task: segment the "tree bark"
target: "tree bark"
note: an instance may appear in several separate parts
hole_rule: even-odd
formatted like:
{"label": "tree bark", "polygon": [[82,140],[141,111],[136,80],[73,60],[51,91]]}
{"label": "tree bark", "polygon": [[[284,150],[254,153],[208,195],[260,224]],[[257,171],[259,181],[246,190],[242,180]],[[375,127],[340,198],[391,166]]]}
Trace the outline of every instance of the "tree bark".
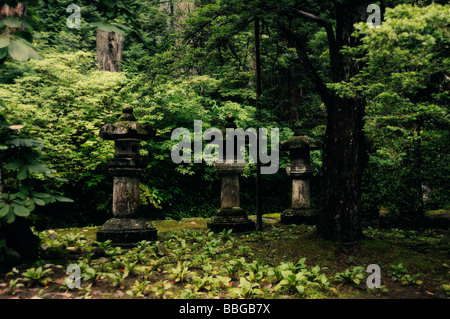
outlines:
{"label": "tree bark", "polygon": [[124,42],[124,36],[120,34],[112,32],[107,32],[103,31],[98,28],[97,31],[97,60],[98,70],[103,71],[117,72],[121,71],[120,63],[122,59],[123,48]]}
{"label": "tree bark", "polygon": [[361,222],[361,184],[363,169],[364,144],[363,131],[363,123],[364,105],[363,101],[356,99],[344,99],[336,98],[332,104],[327,106],[327,126],[323,154],[323,182],[321,206],[321,213],[318,220],[317,230],[324,238],[332,240],[354,241],[360,237],[362,229]]}

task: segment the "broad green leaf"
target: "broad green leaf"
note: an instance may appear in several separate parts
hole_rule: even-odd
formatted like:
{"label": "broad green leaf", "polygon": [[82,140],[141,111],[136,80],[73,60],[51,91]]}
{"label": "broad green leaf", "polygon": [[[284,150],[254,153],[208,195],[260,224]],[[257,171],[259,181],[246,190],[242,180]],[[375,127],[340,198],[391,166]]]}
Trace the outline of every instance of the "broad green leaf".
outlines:
{"label": "broad green leaf", "polygon": [[14,160],[14,161],[9,163],[4,166],[4,168],[8,169],[9,170],[13,170],[18,168],[24,165],[24,162],[22,160],[16,159],[18,160]]}
{"label": "broad green leaf", "polygon": [[3,18],[3,23],[7,26],[11,28],[19,28],[21,25],[21,21],[16,17],[8,17],[4,19]]}
{"label": "broad green leaf", "polygon": [[303,294],[305,291],[305,287],[302,285],[298,285],[296,286],[296,290],[297,290],[299,294]]}
{"label": "broad green leaf", "polygon": [[42,199],[43,198],[50,198],[51,196],[50,194],[46,193],[44,193],[32,192],[32,196],[33,198],[38,197]]}
{"label": "broad green leaf", "polygon": [[24,62],[30,59],[30,58],[37,59],[41,59],[41,58],[34,50],[29,44],[26,40],[18,38],[19,39],[11,40],[11,42],[9,48],[9,53],[12,58],[20,62]]}
{"label": "broad green leaf", "polygon": [[18,196],[15,194],[5,193],[3,194],[2,195],[3,199],[7,200],[11,201],[9,200],[13,200]]}
{"label": "broad green leaf", "polygon": [[14,212],[14,214],[18,216],[25,217],[29,215],[30,214],[30,210],[29,210],[25,207],[21,205],[19,205],[12,203],[14,204],[11,204],[13,208]]}
{"label": "broad green leaf", "polygon": [[46,204],[42,199],[37,198],[33,198],[33,200],[36,205],[43,206]]}
{"label": "broad green leaf", "polygon": [[69,198],[62,196],[55,196],[56,200],[62,202],[73,202],[73,200]]}
{"label": "broad green leaf", "polygon": [[14,222],[14,221],[16,217],[16,216],[12,211],[12,209],[11,209],[8,214],[4,217],[5,222],[9,224],[13,222]]}
{"label": "broad green leaf", "polygon": [[89,25],[92,27],[96,27],[105,32],[112,32],[124,35],[124,30],[123,30],[117,26],[110,24],[102,22],[94,22]]}
{"label": "broad green leaf", "polygon": [[4,205],[0,210],[0,218],[6,216],[6,213],[7,215],[10,209],[10,205],[8,204]]}
{"label": "broad green leaf", "polygon": [[9,48],[9,53],[12,58],[17,61],[22,62],[27,61],[30,57],[29,52],[29,48],[24,42],[17,40],[12,40],[10,45]]}
{"label": "broad green leaf", "polygon": [[131,28],[122,24],[116,23],[113,24],[113,25],[125,31],[127,31],[131,30]]}
{"label": "broad green leaf", "polygon": [[27,178],[28,176],[28,165],[26,165],[22,167],[19,171],[17,175],[17,179],[19,180],[23,180]]}
{"label": "broad green leaf", "polygon": [[17,193],[17,197],[23,200],[26,200],[28,197],[29,196],[25,193],[19,192]]}
{"label": "broad green leaf", "polygon": [[10,48],[6,47],[3,47],[5,48],[0,48],[0,59],[2,59],[6,57],[8,53],[8,49]]}
{"label": "broad green leaf", "polygon": [[6,47],[10,45],[10,39],[5,37],[0,37],[0,48],[2,48]]}

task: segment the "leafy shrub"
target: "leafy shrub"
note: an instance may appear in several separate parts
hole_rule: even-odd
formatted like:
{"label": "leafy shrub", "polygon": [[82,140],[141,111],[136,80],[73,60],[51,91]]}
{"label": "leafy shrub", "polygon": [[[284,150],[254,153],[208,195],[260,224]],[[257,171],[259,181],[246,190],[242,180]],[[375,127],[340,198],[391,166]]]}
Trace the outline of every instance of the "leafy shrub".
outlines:
{"label": "leafy shrub", "polygon": [[349,284],[355,286],[359,286],[361,283],[361,279],[362,281],[365,277],[365,268],[361,266],[356,266],[351,269],[349,268],[345,270],[346,271],[340,273],[336,273],[334,277],[335,281],[344,283]]}

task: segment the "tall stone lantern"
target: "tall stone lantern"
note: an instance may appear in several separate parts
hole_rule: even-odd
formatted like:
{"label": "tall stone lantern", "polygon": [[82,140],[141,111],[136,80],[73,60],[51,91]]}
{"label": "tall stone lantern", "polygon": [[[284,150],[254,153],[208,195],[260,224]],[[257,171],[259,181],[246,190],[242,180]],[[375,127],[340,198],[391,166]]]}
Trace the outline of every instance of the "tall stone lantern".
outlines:
{"label": "tall stone lantern", "polygon": [[115,155],[113,159],[108,160],[109,171],[113,177],[113,197],[112,210],[113,218],[109,219],[97,232],[97,241],[102,241],[111,240],[113,245],[122,246],[129,246],[143,240],[151,241],[157,239],[157,230],[147,221],[139,217],[140,198],[139,177],[145,170],[143,160],[140,156],[140,141],[148,139],[154,136],[155,132],[153,128],[139,124],[136,120],[133,114],[133,109],[128,105],[123,107],[122,113],[117,122],[113,124],[107,124],[101,127],[99,134],[102,139],[115,141]]}
{"label": "tall stone lantern", "polygon": [[[207,224],[208,228],[214,231],[219,231],[231,229],[235,232],[240,232],[251,231],[255,229],[255,223],[248,219],[246,212],[243,208],[240,207],[240,191],[239,178],[245,168],[246,163],[239,163],[236,161],[237,149],[237,143],[235,143],[234,156],[234,162],[228,163],[225,161],[226,157],[225,148],[226,143],[225,139],[221,141],[223,144],[224,158],[223,163],[215,163],[215,169],[217,173],[221,178],[221,208],[218,209],[213,217]],[[236,124],[234,122],[234,117],[228,114],[225,128],[236,128]]]}
{"label": "tall stone lantern", "polygon": [[315,170],[310,164],[310,151],[319,149],[320,145],[308,136],[303,135],[302,129],[300,123],[296,123],[294,129],[294,135],[290,137],[287,141],[281,143],[280,147],[282,151],[289,151],[290,164],[286,169],[286,174],[292,178],[292,198],[291,207],[285,210],[281,215],[281,222],[288,224],[317,224],[318,210],[310,208],[310,184],[309,180]]}

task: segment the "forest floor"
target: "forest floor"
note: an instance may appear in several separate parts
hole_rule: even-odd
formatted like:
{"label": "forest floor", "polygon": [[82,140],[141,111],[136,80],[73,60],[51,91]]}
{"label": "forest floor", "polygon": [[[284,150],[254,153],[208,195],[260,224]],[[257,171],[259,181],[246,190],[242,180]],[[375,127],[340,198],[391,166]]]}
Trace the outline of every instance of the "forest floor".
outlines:
{"label": "forest floor", "polygon": [[[279,215],[264,215],[264,231],[238,234],[228,232],[212,233],[206,227],[207,219],[191,218],[153,222],[158,231],[158,242],[142,242],[138,246],[126,249],[95,241],[96,227],[57,229],[38,232],[41,242],[40,260],[32,264],[15,267],[9,273],[0,275],[0,299],[12,298],[72,299],[78,298],[107,299],[142,298],[184,298],[191,299],[224,298],[296,298],[349,299],[386,298],[390,299],[419,298],[450,298],[450,231],[446,229],[430,229],[419,231],[365,227],[363,239],[353,243],[339,243],[323,240],[317,235],[313,226],[301,225],[284,225],[279,222]],[[381,288],[367,288],[367,278],[372,274],[365,271],[371,263],[380,266]],[[67,270],[70,264],[76,265],[74,275],[79,270],[80,280],[76,281]]]}

